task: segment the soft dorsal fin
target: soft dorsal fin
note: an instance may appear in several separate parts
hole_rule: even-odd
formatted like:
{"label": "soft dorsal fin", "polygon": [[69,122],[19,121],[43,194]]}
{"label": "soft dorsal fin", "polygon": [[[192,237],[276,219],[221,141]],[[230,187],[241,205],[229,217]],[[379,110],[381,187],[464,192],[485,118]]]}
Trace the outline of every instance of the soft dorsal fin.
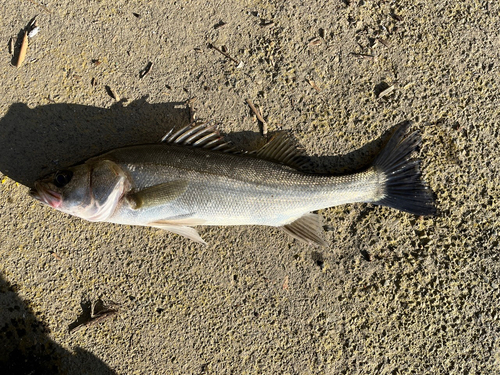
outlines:
{"label": "soft dorsal fin", "polygon": [[280,228],[285,232],[295,238],[310,244],[315,244],[326,247],[328,246],[328,243],[322,238],[321,233],[322,233],[321,226],[321,217],[317,214],[312,213],[308,213],[291,223]]}
{"label": "soft dorsal fin", "polygon": [[192,123],[174,133],[171,131],[160,140],[164,142],[195,147],[202,148],[214,151],[231,152],[235,152],[234,148],[228,143],[211,122],[207,122],[203,123]]}
{"label": "soft dorsal fin", "polygon": [[307,156],[304,151],[296,147],[294,143],[286,132],[281,131],[274,134],[267,144],[266,144],[260,149],[250,153],[258,158],[281,163],[297,169],[304,170],[309,164]]}

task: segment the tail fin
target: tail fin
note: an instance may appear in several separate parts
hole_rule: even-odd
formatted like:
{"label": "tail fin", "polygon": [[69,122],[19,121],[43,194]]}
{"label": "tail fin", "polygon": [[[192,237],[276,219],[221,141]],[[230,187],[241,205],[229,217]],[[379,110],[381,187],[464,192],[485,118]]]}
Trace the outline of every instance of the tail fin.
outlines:
{"label": "tail fin", "polygon": [[385,195],[382,199],[372,203],[380,205],[391,207],[399,210],[418,215],[432,215],[436,213],[434,203],[433,192],[421,181],[420,160],[411,159],[411,155],[419,145],[421,141],[419,133],[416,131],[405,137],[406,132],[411,124],[410,122],[404,122],[394,133],[382,152],[374,161],[373,167],[378,171],[386,176]]}

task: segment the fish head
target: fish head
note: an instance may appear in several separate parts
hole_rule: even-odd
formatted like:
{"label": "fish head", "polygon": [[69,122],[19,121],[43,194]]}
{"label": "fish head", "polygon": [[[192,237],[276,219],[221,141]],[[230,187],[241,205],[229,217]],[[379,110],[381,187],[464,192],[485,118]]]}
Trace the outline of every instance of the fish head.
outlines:
{"label": "fish head", "polygon": [[105,221],[111,216],[118,206],[121,200],[130,189],[130,184],[126,175],[118,165],[108,160],[99,160],[94,162],[89,162],[58,171],[35,182],[34,187],[30,192],[31,196],[45,204],[60,211],[91,221]]}

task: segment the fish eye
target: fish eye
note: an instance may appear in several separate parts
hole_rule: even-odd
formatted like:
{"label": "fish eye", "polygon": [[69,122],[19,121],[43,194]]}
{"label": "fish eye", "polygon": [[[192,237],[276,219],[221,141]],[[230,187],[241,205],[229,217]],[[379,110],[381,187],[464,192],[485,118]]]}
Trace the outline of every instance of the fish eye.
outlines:
{"label": "fish eye", "polygon": [[58,187],[62,188],[63,187],[69,183],[73,175],[73,172],[66,170],[62,171],[60,171],[56,172],[54,179],[54,184]]}

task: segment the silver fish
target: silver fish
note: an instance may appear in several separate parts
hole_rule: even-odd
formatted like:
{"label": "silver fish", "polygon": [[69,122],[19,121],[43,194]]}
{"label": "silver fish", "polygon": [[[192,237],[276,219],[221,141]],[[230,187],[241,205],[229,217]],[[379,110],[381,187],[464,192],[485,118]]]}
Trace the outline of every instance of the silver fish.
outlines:
{"label": "silver fish", "polygon": [[417,131],[405,137],[409,124],[399,127],[374,162],[363,172],[340,176],[308,174],[308,158],[294,146],[285,133],[278,133],[260,150],[253,152],[236,152],[211,125],[195,123],[165,137],[162,143],[120,148],[90,159],[82,164],[67,168],[36,182],[31,194],[36,199],[58,210],[87,220],[156,227],[185,236],[197,242],[205,243],[193,226],[202,225],[263,225],[279,227],[294,237],[312,244],[327,245],[322,236],[320,216],[312,211],[347,203],[364,202],[387,206],[418,215],[432,215],[435,211],[432,193],[421,180],[419,161],[410,157],[421,141]]}

